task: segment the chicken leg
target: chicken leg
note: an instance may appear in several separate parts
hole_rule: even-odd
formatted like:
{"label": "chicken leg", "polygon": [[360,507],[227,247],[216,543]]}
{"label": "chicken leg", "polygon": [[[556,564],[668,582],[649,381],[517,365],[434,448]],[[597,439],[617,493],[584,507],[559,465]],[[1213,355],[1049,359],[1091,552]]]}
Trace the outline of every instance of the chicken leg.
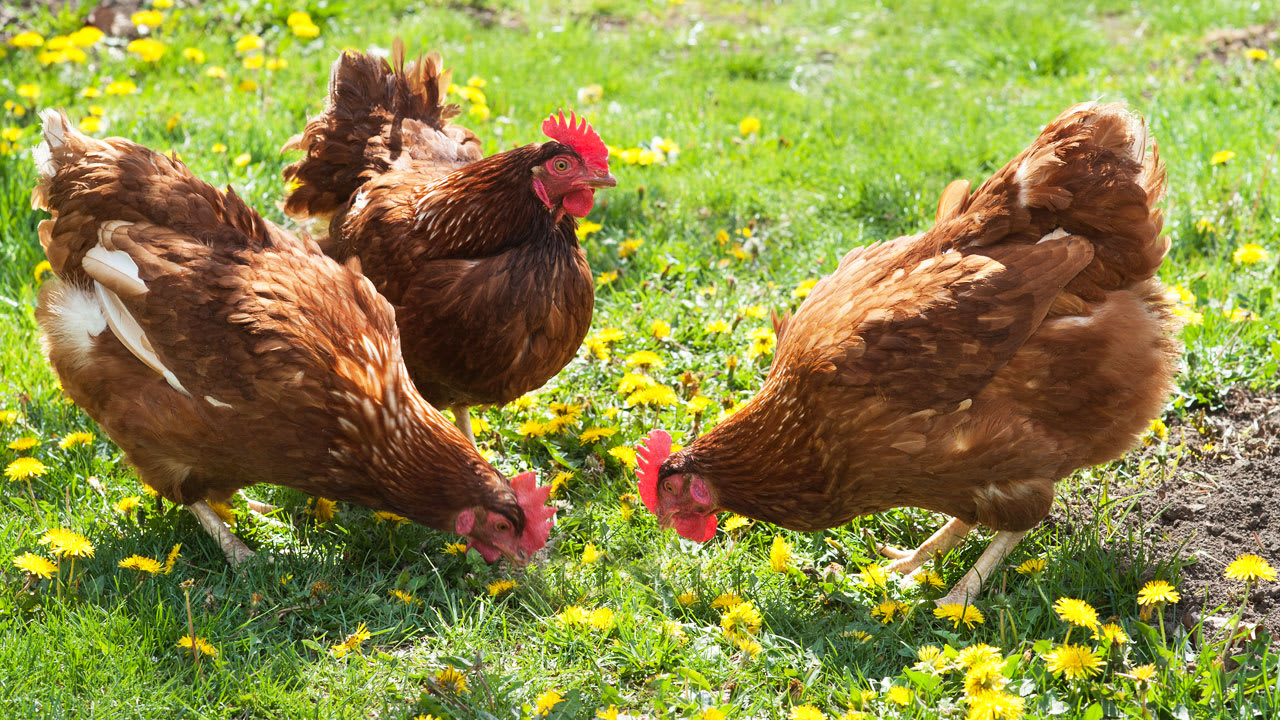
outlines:
{"label": "chicken leg", "polygon": [[455,405],[450,408],[455,418],[455,424],[471,442],[473,446],[476,444],[472,430],[468,407],[464,405]]}
{"label": "chicken leg", "polygon": [[254,556],[254,552],[249,549],[239,538],[234,535],[214,510],[204,501],[198,501],[187,506],[188,510],[192,512],[205,530],[214,537],[227,557],[228,561],[233,567]]}
{"label": "chicken leg", "polygon": [[955,547],[970,532],[971,526],[954,517],[913,551],[905,551],[885,545],[879,546],[879,552],[893,560],[885,569],[909,576],[925,562]]}
{"label": "chicken leg", "polygon": [[1028,533],[1024,531],[998,531],[988,547],[979,558],[974,565],[950,591],[946,596],[936,601],[937,605],[957,604],[966,605],[978,596],[986,578],[990,576],[996,567],[1021,539]]}

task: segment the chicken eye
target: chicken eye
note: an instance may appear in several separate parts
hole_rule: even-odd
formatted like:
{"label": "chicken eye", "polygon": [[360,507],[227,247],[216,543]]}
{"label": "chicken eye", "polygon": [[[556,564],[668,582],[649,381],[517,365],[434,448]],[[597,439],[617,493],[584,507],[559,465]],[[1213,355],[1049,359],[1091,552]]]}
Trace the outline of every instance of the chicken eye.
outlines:
{"label": "chicken eye", "polygon": [[676,491],[675,483],[673,479],[667,479],[663,484],[664,489],[666,492],[674,494]]}
{"label": "chicken eye", "polygon": [[557,158],[553,163],[553,167],[555,171],[563,173],[569,170],[570,165],[567,159],[561,158]]}
{"label": "chicken eye", "polygon": [[505,521],[498,521],[495,525],[495,529],[500,532],[505,532],[509,531],[511,527],[509,523]]}

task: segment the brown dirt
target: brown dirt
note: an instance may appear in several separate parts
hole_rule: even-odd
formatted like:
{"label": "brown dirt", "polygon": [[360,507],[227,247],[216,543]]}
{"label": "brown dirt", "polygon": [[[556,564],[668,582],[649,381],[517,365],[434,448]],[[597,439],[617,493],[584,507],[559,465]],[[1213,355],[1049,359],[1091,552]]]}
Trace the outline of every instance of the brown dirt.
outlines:
{"label": "brown dirt", "polygon": [[[1222,573],[1229,562],[1245,553],[1258,554],[1280,569],[1280,396],[1257,395],[1234,389],[1228,396],[1225,408],[1219,412],[1195,414],[1169,430],[1168,448],[1183,447],[1181,458],[1171,472],[1171,478],[1140,498],[1128,522],[1145,527],[1144,538],[1153,559],[1163,560],[1177,554],[1192,562],[1183,568],[1179,589],[1182,595],[1176,616],[1186,622],[1225,604],[1217,616],[1230,616],[1243,598],[1242,582],[1226,579]],[[1264,583],[1254,590],[1244,622],[1264,624],[1275,636],[1280,628],[1280,582]]]}
{"label": "brown dirt", "polygon": [[1207,33],[1204,40],[1207,49],[1198,56],[1198,60],[1211,59],[1216,62],[1223,64],[1234,58],[1238,58],[1248,49],[1261,49],[1273,51],[1280,40],[1280,20],[1269,23],[1242,28],[1231,28],[1214,30]]}

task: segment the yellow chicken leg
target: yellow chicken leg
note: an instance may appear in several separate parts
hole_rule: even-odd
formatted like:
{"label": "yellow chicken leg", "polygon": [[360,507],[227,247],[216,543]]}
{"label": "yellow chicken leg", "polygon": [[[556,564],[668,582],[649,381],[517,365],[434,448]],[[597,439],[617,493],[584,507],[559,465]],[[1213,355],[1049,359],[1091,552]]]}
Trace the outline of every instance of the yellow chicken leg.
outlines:
{"label": "yellow chicken leg", "polygon": [[905,551],[881,544],[878,552],[894,560],[885,569],[909,576],[925,562],[955,547],[970,531],[972,527],[954,517],[913,551]]}
{"label": "yellow chicken leg", "polygon": [[196,517],[202,526],[218,543],[233,567],[254,556],[254,552],[249,549],[239,538],[234,535],[214,510],[204,501],[200,501],[187,506],[188,510]]}
{"label": "yellow chicken leg", "polygon": [[971,568],[946,596],[936,601],[937,605],[955,604],[968,605],[979,595],[985,578],[989,577],[1002,560],[1027,533],[1027,531],[998,531],[988,547]]}
{"label": "yellow chicken leg", "polygon": [[468,407],[464,405],[455,405],[450,408],[455,418],[455,424],[470,441],[474,447],[476,443],[472,430]]}

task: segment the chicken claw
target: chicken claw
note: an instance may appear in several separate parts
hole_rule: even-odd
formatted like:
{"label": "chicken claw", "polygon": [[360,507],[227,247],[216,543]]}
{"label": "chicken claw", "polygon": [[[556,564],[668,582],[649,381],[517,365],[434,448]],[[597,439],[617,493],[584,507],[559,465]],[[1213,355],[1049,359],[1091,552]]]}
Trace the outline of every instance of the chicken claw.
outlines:
{"label": "chicken claw", "polygon": [[199,501],[186,506],[198,520],[202,526],[218,543],[233,567],[237,566],[255,555],[239,538],[234,535],[223,521],[211,507],[204,501]]}
{"label": "chicken claw", "polygon": [[883,545],[879,546],[879,552],[893,560],[885,569],[909,576],[924,563],[936,556],[945,553],[957,545],[969,532],[971,527],[954,517],[926,540],[916,550],[908,551]]}
{"label": "chicken claw", "polygon": [[1027,531],[998,531],[988,547],[961,580],[956,583],[946,596],[936,601],[937,606],[951,604],[968,605],[977,597],[986,578],[990,576],[994,569],[1027,533]]}

